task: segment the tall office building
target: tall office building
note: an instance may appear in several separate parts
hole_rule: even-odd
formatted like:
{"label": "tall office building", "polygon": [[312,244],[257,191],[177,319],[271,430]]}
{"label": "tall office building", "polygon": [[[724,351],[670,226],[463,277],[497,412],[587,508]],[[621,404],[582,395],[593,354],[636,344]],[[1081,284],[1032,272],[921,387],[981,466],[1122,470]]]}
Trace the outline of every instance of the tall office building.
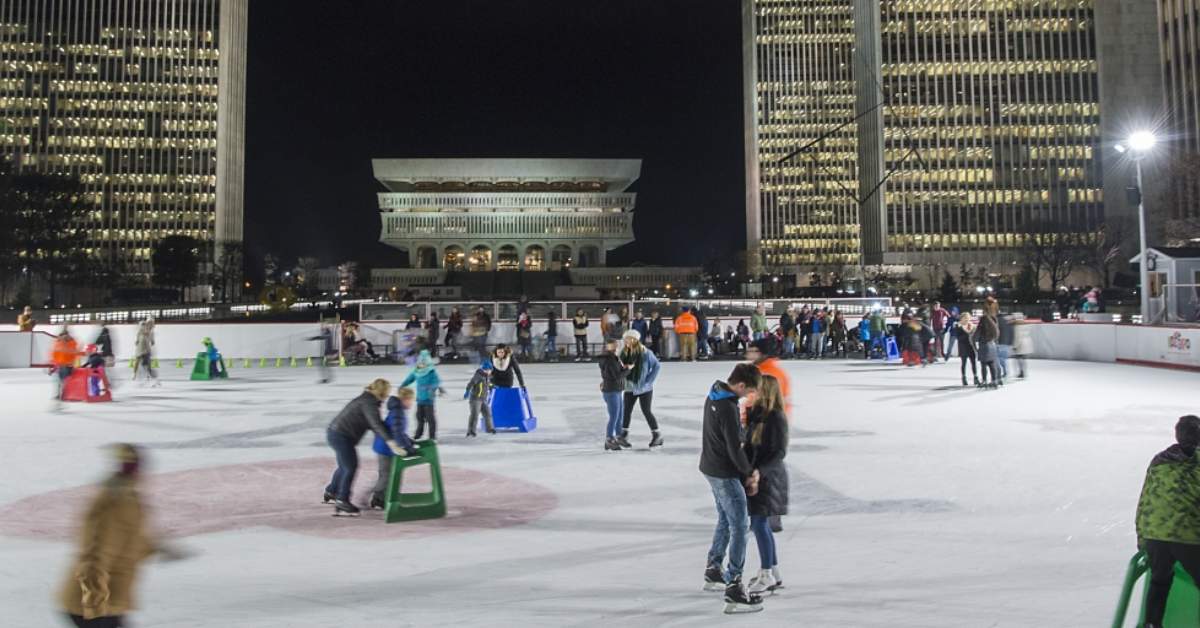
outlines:
{"label": "tall office building", "polygon": [[18,164],[41,171],[79,175],[91,194],[94,210],[86,222],[89,252],[123,261],[132,272],[147,273],[154,243],[169,235],[191,235],[215,246],[242,240],[245,71],[248,0],[0,0],[0,147]]}
{"label": "tall office building", "polygon": [[[975,264],[1010,267],[1029,232],[1050,229],[1087,236],[1105,220],[1106,154],[1101,120],[1102,82],[1092,0],[743,0],[747,118],[748,240],[767,271],[805,273],[812,269],[838,271],[861,264],[909,266]],[[1118,88],[1128,87],[1128,75],[1110,77]]]}
{"label": "tall office building", "polygon": [[[1194,160],[1200,153],[1200,76],[1196,75],[1200,67],[1200,0],[1159,0],[1157,9],[1160,22],[1162,63],[1168,125],[1173,147],[1181,156],[1187,155]],[[1175,191],[1166,217],[1171,219],[1200,218],[1200,181],[1183,177],[1170,182]]]}

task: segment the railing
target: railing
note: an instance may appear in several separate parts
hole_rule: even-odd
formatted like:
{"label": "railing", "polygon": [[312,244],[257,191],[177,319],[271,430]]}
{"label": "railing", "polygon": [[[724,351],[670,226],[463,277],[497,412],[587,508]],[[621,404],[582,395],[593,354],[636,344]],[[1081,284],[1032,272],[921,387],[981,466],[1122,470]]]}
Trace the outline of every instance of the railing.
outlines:
{"label": "railing", "polygon": [[379,208],[384,210],[418,208],[468,209],[473,208],[538,209],[619,209],[632,208],[636,201],[636,194],[555,193],[512,192],[508,193],[378,193]]}

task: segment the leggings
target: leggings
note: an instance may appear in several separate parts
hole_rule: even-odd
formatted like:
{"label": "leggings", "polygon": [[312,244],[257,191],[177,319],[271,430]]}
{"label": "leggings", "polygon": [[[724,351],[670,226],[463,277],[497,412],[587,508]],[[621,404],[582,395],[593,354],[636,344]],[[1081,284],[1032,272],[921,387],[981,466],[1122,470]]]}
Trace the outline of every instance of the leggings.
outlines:
{"label": "leggings", "polygon": [[68,615],[73,624],[78,628],[120,628],[125,625],[122,616],[107,616],[90,619],[86,619],[81,616],[75,615]]}
{"label": "leggings", "polygon": [[657,432],[659,429],[657,421],[651,410],[653,391],[649,391],[640,395],[635,395],[630,392],[625,392],[623,402],[623,429],[626,434],[631,424],[634,401],[637,401],[645,418],[648,425],[653,432]]}
{"label": "leggings", "polygon": [[434,405],[430,404],[426,405],[418,403],[416,417],[417,415],[418,426],[413,440],[421,439],[427,423],[429,427],[429,440],[436,440],[436,435],[437,425]]}
{"label": "leggings", "polygon": [[972,352],[971,354],[967,354],[960,357],[961,362],[960,367],[960,374],[965,380],[965,369],[969,359],[972,370],[973,379],[978,380],[976,357]]}
{"label": "leggings", "polygon": [[772,569],[778,565],[775,540],[769,521],[770,517],[763,515],[750,515],[750,527],[756,538],[762,569]]}

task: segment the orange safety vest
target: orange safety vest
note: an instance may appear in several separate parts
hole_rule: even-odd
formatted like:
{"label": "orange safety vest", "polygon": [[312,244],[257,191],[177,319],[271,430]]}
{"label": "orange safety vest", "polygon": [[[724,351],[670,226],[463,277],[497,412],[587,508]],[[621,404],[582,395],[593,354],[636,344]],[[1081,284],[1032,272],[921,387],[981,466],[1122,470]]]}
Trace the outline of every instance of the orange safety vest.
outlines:
{"label": "orange safety vest", "polygon": [[689,312],[685,312],[677,317],[674,322],[674,328],[677,334],[693,334],[697,333],[699,325],[696,317]]}
{"label": "orange safety vest", "polygon": [[80,354],[78,350],[76,341],[73,339],[57,339],[52,346],[52,363],[58,367],[71,367],[75,366],[77,359]]}

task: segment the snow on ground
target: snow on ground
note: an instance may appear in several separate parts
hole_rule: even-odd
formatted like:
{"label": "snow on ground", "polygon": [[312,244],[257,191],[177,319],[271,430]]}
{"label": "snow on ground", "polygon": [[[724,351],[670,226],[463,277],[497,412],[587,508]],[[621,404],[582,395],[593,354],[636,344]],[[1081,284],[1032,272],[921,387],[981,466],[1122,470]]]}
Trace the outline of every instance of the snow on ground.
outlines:
{"label": "snow on ground", "polygon": [[[789,362],[797,408],[789,456],[792,511],[778,540],[786,588],[754,619],[722,616],[720,594],[701,592],[702,571],[715,517],[709,488],[697,470],[701,396],[732,363],[665,364],[654,402],[667,441],[664,450],[647,452],[648,431],[635,410],[631,452],[604,452],[601,445],[605,417],[595,364],[528,365],[524,368],[540,423],[537,432],[464,440],[466,407],[460,396],[470,367],[442,366],[448,394],[438,405],[450,518],[429,523],[384,525],[377,514],[357,519],[334,518],[318,500],[333,459],[324,442],[324,426],[372,377],[403,378],[402,366],[338,369],[336,384],[317,386],[314,368],[235,368],[230,382],[190,382],[170,364],[161,389],[122,385],[113,404],[72,404],[61,415],[48,412],[49,379],[39,370],[0,371],[0,469],[0,504],[0,603],[7,626],[57,626],[55,593],[67,565],[76,510],[107,465],[99,444],[128,440],[151,446],[154,518],[197,555],[186,562],[150,565],[143,573],[138,627],[411,625],[502,626],[697,626],[769,621],[772,625],[912,627],[951,626],[1095,626],[1110,623],[1125,564],[1134,550],[1133,516],[1144,468],[1153,454],[1171,443],[1175,418],[1195,411],[1196,374],[1127,366],[1035,361],[1031,379],[994,392],[959,388],[956,364],[910,369],[855,361]],[[375,470],[366,439],[356,498]],[[749,574],[759,565],[752,537],[746,567]]]}

